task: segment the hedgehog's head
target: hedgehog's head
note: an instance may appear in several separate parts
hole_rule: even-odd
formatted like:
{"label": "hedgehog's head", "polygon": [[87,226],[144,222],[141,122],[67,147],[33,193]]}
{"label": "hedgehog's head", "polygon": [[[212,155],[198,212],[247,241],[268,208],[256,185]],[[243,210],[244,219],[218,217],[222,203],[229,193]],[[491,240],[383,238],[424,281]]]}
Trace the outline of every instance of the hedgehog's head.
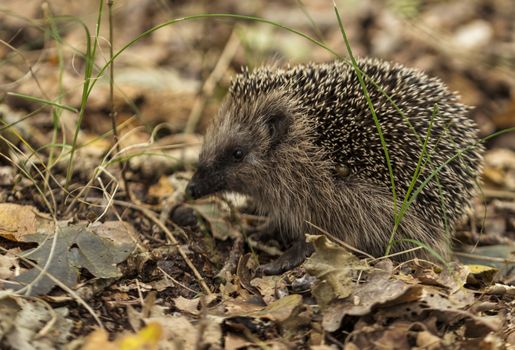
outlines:
{"label": "hedgehog's head", "polygon": [[252,195],[256,193],[269,172],[274,171],[274,166],[281,164],[279,156],[286,143],[291,143],[291,135],[294,128],[293,121],[297,119],[295,114],[299,112],[291,98],[281,91],[269,91],[251,96],[236,96],[232,93],[207,131],[199,159],[198,167],[187,188],[187,193],[193,198],[198,198],[218,192],[234,192]]}

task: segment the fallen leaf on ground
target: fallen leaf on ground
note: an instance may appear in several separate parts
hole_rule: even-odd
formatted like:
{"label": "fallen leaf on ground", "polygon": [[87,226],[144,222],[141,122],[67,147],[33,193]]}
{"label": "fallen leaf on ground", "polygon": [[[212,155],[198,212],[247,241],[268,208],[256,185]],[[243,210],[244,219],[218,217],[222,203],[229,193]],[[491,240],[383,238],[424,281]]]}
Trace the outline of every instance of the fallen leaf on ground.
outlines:
{"label": "fallen leaf on ground", "polygon": [[494,278],[498,271],[498,269],[489,266],[481,265],[466,265],[467,269],[469,272],[467,275],[467,281],[469,284],[486,286],[492,284]]}
{"label": "fallen leaf on ground", "polygon": [[[18,289],[35,281],[30,288],[30,295],[39,295],[48,293],[55,285],[54,281],[43,274],[36,280],[46,265],[48,273],[72,289],[77,283],[81,268],[85,268],[97,278],[114,278],[122,275],[115,265],[125,260],[134,249],[135,245],[130,238],[128,233],[130,225],[120,222],[114,222],[90,227],[82,224],[59,228],[56,235],[37,233],[24,236],[24,241],[38,243],[39,247],[23,252],[25,258],[36,261],[38,268],[33,268],[12,279],[19,283],[6,283],[7,287]],[[107,238],[104,229],[114,234],[111,238]],[[102,234],[96,234],[98,230]],[[127,234],[123,235],[124,229]]]}
{"label": "fallen leaf on ground", "polygon": [[85,340],[82,350],[96,350],[100,349],[105,350],[158,350],[158,344],[162,336],[163,331],[161,325],[157,323],[150,323],[138,332],[134,334],[126,334],[113,341],[109,341],[107,332],[103,329],[97,329],[88,335]]}
{"label": "fallen leaf on ground", "polygon": [[[192,315],[199,315],[201,311],[200,309],[201,305],[201,298],[203,297],[199,297],[192,299],[188,299],[181,296],[173,299],[176,308],[182,311],[184,311]],[[210,304],[210,303],[217,298],[217,294],[213,294],[204,297],[205,299],[204,301],[206,305]]]}
{"label": "fallen leaf on ground", "polygon": [[440,270],[435,269],[433,265],[426,268],[417,268],[414,275],[421,283],[428,285],[434,285],[447,288],[449,289],[451,294],[457,291],[463,287],[467,281],[467,275],[469,274],[469,270],[465,267],[456,263],[453,263]]}
{"label": "fallen leaf on ground", "polygon": [[230,220],[228,220],[230,213],[229,209],[226,204],[218,200],[216,201],[203,201],[189,205],[197,211],[197,212],[208,224],[214,237],[220,240],[225,240],[231,237],[233,238],[239,235],[238,231],[231,224]]}
{"label": "fallen leaf on ground", "polygon": [[[8,252],[0,256],[0,280],[4,280],[8,279],[14,275],[15,271],[19,269],[18,259],[15,255],[10,253],[11,252]],[[1,283],[0,281],[0,285],[1,287]]]}
{"label": "fallen leaf on ground", "polygon": [[199,328],[195,327],[186,317],[180,316],[162,316],[160,317],[153,317],[146,319],[146,322],[159,324],[163,331],[161,345],[170,350],[195,349],[197,344],[201,345],[205,344],[206,348],[219,348],[221,344],[222,336],[219,320],[210,316],[199,322],[204,322],[204,328],[200,338],[199,335]]}
{"label": "fallen leaf on ground", "polygon": [[282,276],[265,276],[261,278],[255,278],[250,281],[250,284],[257,289],[262,297],[266,304],[269,304],[276,300],[277,300],[277,293],[276,293],[278,289],[286,289],[286,284]]}
{"label": "fallen leaf on ground", "polygon": [[292,317],[294,317],[299,313],[299,309],[302,305],[302,296],[297,294],[293,294],[279,299],[262,309],[254,312],[249,313],[248,316],[265,318],[279,322],[283,322]]}
{"label": "fallen leaf on ground", "polygon": [[64,347],[68,342],[73,323],[68,317],[68,309],[64,307],[51,309],[47,303],[37,299],[27,299],[17,296],[9,296],[5,295],[0,297],[0,348],[25,349],[52,349]]}
{"label": "fallen leaf on ground", "polygon": [[53,231],[54,227],[54,221],[50,218],[40,213],[36,208],[31,206],[8,203],[0,203],[0,236],[13,241],[24,241],[23,236],[29,234],[33,234],[39,231]]}
{"label": "fallen leaf on ground", "polygon": [[331,242],[324,236],[316,236],[308,235],[308,241],[314,244],[315,252],[306,261],[303,266],[309,274],[319,278],[321,281],[313,287],[313,293],[321,306],[326,305],[335,298],[345,298],[351,294],[354,287],[352,278],[357,271],[362,271],[370,269],[367,265],[356,257],[346,249],[338,246]]}
{"label": "fallen leaf on ground", "polygon": [[342,300],[336,300],[327,307],[323,319],[323,325],[324,329],[331,332],[335,331],[340,327],[342,319],[347,315],[352,316],[363,316],[371,312],[374,307],[378,307],[385,304],[392,305],[410,302],[419,298],[422,291],[421,285],[411,285],[399,280],[391,278],[389,274],[379,271],[375,271],[370,274],[368,281],[355,289],[350,296]]}

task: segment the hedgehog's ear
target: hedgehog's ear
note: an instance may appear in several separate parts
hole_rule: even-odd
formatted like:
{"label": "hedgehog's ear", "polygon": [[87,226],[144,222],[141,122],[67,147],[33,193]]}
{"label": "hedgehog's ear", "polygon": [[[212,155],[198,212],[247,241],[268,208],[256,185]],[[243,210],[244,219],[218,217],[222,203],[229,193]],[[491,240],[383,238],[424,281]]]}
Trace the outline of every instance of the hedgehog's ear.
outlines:
{"label": "hedgehog's ear", "polygon": [[272,113],[267,119],[267,124],[270,137],[271,141],[271,147],[273,148],[283,140],[288,131],[289,125],[289,119],[287,115],[281,112],[277,113]]}

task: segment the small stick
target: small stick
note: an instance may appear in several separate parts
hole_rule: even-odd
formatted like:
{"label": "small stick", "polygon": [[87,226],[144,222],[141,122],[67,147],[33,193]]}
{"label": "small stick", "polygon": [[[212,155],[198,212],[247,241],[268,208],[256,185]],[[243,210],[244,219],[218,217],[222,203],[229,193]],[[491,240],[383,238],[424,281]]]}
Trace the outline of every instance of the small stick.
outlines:
{"label": "small stick", "polygon": [[330,238],[330,239],[344,247],[350,250],[358,253],[372,259],[376,259],[373,256],[352,246],[337,238],[320,227],[308,221],[306,221],[307,223],[321,232]]}
{"label": "small stick", "polygon": [[200,317],[201,317],[198,323],[196,344],[195,349],[197,350],[201,350],[205,348],[203,345],[203,337],[206,331],[207,327],[207,309],[206,300],[205,296],[201,296],[200,299],[201,310]]}
{"label": "small stick", "polygon": [[162,269],[163,268],[158,267],[158,269],[166,278],[170,279],[173,283],[177,285],[194,294],[198,294],[198,292],[192,289],[181,283],[168,274],[167,272]]}
{"label": "small stick", "polygon": [[228,279],[226,277],[235,272],[238,264],[239,259],[243,254],[243,240],[242,236],[238,236],[234,241],[233,245],[226,263],[224,265],[217,275],[217,277],[221,278],[225,280]]}
{"label": "small stick", "polygon": [[481,261],[496,262],[506,264],[513,264],[515,263],[515,259],[509,258],[503,258],[484,256],[468,253],[458,252],[454,252],[452,253],[456,256],[474,259],[481,260]]}
{"label": "small stick", "polygon": [[397,256],[405,254],[422,249],[424,248],[422,246],[418,246],[413,248],[412,248],[402,251],[394,253],[380,257],[372,259],[371,262],[379,261],[382,260]]}
{"label": "small stick", "polygon": [[503,190],[498,190],[484,189],[481,191],[483,191],[485,198],[496,198],[515,199],[515,194],[513,191]]}
{"label": "small stick", "polygon": [[239,46],[239,40],[234,30],[227,42],[223,51],[219,57],[218,61],[215,67],[201,89],[198,97],[196,98],[193,106],[184,131],[185,134],[190,134],[194,132],[199,121],[207,99],[210,95],[211,96],[217,84],[220,80],[227,69]]}
{"label": "small stick", "polygon": [[[181,256],[185,262],[191,270],[198,281],[200,285],[208,295],[212,295],[212,293],[207,285],[205,281],[198,271],[179,244],[172,232],[165,226],[153,212],[146,208],[132,203],[116,200],[113,202],[118,205],[137,210],[141,212],[149,219],[153,222],[166,234],[168,238],[177,248]],[[174,226],[179,229],[181,228]]]}

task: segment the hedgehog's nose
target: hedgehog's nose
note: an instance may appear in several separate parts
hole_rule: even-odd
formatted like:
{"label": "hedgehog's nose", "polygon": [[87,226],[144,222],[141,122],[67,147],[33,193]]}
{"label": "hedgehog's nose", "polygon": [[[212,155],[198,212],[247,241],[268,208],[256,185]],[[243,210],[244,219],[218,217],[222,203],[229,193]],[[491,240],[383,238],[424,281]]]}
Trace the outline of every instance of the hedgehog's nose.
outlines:
{"label": "hedgehog's nose", "polygon": [[190,181],[187,186],[186,189],[186,195],[191,198],[194,199],[196,199],[200,197],[199,188],[198,184],[195,183]]}

